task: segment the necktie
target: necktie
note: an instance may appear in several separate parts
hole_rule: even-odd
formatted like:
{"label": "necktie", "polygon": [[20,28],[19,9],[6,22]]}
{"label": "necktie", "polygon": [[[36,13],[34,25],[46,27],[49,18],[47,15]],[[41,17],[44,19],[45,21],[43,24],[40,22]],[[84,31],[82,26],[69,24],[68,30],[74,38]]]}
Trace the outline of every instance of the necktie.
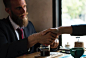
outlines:
{"label": "necktie", "polygon": [[23,33],[23,29],[18,28],[17,30],[19,34],[19,39],[23,39],[24,38]]}

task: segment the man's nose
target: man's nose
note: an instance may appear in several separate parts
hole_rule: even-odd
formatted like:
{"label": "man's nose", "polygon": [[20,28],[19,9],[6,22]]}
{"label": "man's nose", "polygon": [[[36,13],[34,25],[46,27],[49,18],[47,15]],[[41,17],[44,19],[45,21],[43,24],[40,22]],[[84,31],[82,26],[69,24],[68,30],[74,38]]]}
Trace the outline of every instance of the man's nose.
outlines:
{"label": "man's nose", "polygon": [[21,12],[24,13],[26,12],[26,8],[22,8]]}

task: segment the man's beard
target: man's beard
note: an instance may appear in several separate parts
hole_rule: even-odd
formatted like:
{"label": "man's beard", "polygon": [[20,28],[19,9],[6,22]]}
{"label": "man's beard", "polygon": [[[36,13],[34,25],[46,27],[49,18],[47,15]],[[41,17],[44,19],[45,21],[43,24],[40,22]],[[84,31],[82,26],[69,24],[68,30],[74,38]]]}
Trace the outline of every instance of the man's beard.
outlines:
{"label": "man's beard", "polygon": [[20,16],[16,16],[11,10],[12,17],[11,15],[13,21],[18,25],[21,27],[24,27],[22,26],[26,27],[28,23],[28,19],[27,15],[25,15],[27,16],[22,19],[18,17]]}

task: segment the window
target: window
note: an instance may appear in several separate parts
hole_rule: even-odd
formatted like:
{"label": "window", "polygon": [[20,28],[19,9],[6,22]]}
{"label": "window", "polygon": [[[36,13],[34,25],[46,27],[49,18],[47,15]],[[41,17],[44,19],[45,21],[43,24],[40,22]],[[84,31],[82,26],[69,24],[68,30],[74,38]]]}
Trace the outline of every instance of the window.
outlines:
{"label": "window", "polygon": [[[62,21],[62,26],[69,26],[79,24],[86,24],[86,0],[62,0],[61,3],[61,8],[62,6],[61,12],[62,12],[61,16],[62,20],[61,23]],[[65,47],[65,43],[66,45],[68,41],[69,43],[71,48],[74,47],[74,42],[79,40],[76,38],[77,36],[72,36],[69,34],[63,34],[62,37],[62,46]],[[78,36],[79,37],[80,37],[79,41],[84,42],[84,47],[86,47],[86,36]]]}
{"label": "window", "polygon": [[[56,2],[56,6],[54,7],[57,7],[53,9],[56,9],[56,24],[57,28],[59,26],[68,26],[80,24],[86,24],[86,0],[55,0]],[[75,37],[81,37],[79,38],[79,41],[84,42],[84,46],[86,49],[86,36],[72,36],[69,34],[62,34],[60,38],[62,38],[58,40],[60,40],[60,46],[61,44],[64,48],[67,43],[67,41],[70,45],[70,48],[74,47],[74,44],[77,40],[78,42],[78,39]],[[60,23],[61,21],[61,25]],[[60,7],[60,5],[61,5],[61,6]],[[60,12],[60,10],[61,10],[61,11]],[[54,14],[55,14],[55,13],[54,12]],[[61,16],[60,17],[60,15],[61,15]]]}

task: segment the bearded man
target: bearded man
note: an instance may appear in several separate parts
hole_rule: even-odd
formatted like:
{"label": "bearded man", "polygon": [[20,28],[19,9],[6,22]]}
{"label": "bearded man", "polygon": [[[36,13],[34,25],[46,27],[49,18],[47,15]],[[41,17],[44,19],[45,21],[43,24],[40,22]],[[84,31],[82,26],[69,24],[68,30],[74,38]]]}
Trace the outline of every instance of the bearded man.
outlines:
{"label": "bearded man", "polygon": [[[42,35],[44,31],[42,31],[38,33],[36,33],[36,31],[32,23],[30,23],[32,22],[28,20],[27,14],[28,14],[26,6],[27,5],[25,1],[26,0],[3,0],[3,2],[5,6],[5,10],[9,15],[5,20],[5,18],[1,20],[0,21],[0,26],[1,24],[0,29],[0,58],[14,58],[19,56],[22,55],[29,53],[31,53],[36,52],[36,48],[39,47],[40,44],[49,44],[49,45],[53,43],[54,43],[53,45],[55,44],[55,46],[52,46],[52,48],[55,47],[59,46],[58,45],[58,44],[56,45],[54,42],[56,38],[56,34],[49,32],[45,35]],[[21,33],[16,29],[21,29],[22,32]],[[34,33],[36,34],[33,34]]]}

